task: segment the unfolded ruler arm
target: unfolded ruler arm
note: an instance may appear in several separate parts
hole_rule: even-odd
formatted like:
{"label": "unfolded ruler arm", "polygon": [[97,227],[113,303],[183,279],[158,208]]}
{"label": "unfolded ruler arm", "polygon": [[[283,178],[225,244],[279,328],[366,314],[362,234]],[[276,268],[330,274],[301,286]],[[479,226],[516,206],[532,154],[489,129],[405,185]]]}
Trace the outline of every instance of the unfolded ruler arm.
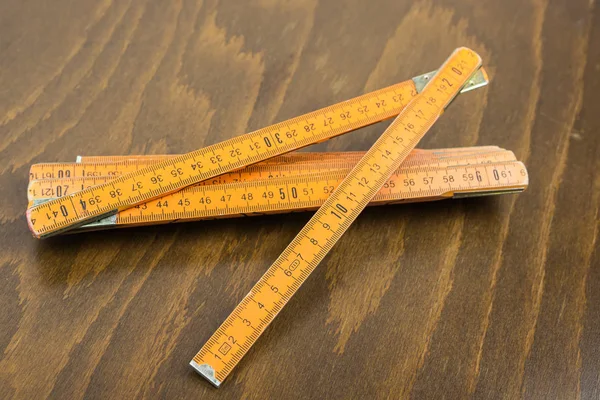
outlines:
{"label": "unfolded ruler arm", "polygon": [[193,368],[215,386],[219,387],[268,326],[287,303],[361,212],[373,199],[447,107],[480,68],[481,62],[480,56],[468,48],[458,48],[446,61],[421,92],[400,113],[375,143],[341,181],[304,227],[195,356],[190,363]]}
{"label": "unfolded ruler arm", "polygon": [[[433,78],[418,78],[410,80],[351,99],[304,115],[182,155],[158,161],[153,164],[118,177],[110,182],[67,195],[28,209],[26,214],[28,225],[35,237],[41,238],[51,236],[102,218],[155,198],[178,191],[187,186],[320,142],[398,115],[419,92],[417,86],[421,80],[428,81]],[[487,75],[480,69],[461,90],[468,91],[486,85],[488,81]]]}

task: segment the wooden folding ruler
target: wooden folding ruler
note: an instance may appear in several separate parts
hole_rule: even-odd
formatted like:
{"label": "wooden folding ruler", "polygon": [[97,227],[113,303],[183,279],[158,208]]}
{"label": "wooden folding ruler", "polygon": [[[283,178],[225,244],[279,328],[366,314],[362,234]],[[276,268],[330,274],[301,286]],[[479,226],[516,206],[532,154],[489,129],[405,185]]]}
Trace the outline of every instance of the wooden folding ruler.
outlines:
{"label": "wooden folding ruler", "polygon": [[[493,146],[461,149],[414,150],[415,146],[458,94],[488,84],[480,57],[470,49],[458,48],[439,70],[302,116],[183,155],[143,156],[79,157],[76,163],[35,164],[30,172],[28,224],[35,236],[41,238],[71,230],[103,229],[117,227],[317,209],[313,217],[191,361],[192,366],[215,386],[219,386],[338,240],[367,205],[432,200],[455,197],[524,191],[528,183],[527,171],[511,152]],[[395,120],[367,152],[327,153],[289,153],[301,148],[395,116]]]}

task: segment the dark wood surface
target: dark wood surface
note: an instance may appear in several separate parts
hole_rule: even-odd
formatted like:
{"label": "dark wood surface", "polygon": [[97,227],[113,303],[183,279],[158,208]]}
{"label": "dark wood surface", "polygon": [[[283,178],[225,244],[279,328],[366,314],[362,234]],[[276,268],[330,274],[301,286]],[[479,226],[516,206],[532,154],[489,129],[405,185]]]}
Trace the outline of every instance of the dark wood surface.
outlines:
{"label": "dark wood surface", "polygon": [[[598,399],[600,395],[600,252],[598,243],[600,188],[600,15],[595,0],[278,1],[12,0],[0,1],[0,244],[0,398],[320,398],[513,399]],[[187,367],[190,359],[308,219],[308,214],[215,221],[66,236],[40,242],[29,235],[25,221],[27,173],[31,162],[74,160],[77,155],[186,152],[435,69],[457,45],[471,46],[482,55],[493,79],[489,88],[460,97],[422,142],[424,148],[493,144],[513,150],[529,169],[531,188],[521,195],[369,209],[363,214],[218,391]],[[366,150],[386,125],[380,124],[316,146],[317,150]]]}

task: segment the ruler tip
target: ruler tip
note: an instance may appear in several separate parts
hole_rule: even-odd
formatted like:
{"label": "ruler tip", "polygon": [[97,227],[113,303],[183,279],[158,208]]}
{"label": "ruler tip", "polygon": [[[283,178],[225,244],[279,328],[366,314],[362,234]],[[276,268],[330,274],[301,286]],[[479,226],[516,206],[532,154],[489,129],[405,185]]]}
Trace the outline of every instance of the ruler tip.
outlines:
{"label": "ruler tip", "polygon": [[214,387],[219,388],[222,382],[216,379],[214,369],[210,365],[206,364],[198,364],[193,360],[189,363],[195,371],[210,382]]}
{"label": "ruler tip", "polygon": [[468,54],[472,57],[475,57],[477,60],[477,64],[481,65],[483,61],[481,57],[477,52],[472,49],[465,46],[464,46],[455,49],[454,53],[453,51],[453,55],[460,53],[464,54]]}
{"label": "ruler tip", "polygon": [[40,238],[40,236],[34,229],[31,217],[31,208],[28,208],[26,211],[26,219],[28,226],[29,229],[35,238]]}

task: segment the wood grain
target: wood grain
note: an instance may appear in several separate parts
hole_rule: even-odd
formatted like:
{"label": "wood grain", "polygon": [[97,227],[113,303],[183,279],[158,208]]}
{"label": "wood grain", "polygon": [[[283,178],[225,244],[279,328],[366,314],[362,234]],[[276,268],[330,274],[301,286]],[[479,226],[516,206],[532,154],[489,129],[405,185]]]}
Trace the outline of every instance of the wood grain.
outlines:
{"label": "wood grain", "polygon": [[[430,0],[381,2],[305,0],[202,1],[196,0],[7,1],[0,3],[0,180],[4,195],[0,215],[0,398],[282,398],[551,399],[600,398],[600,174],[600,16],[594,0]],[[512,150],[529,166],[530,189],[522,195],[367,209],[220,389],[213,389],[187,366],[190,359],[310,216],[303,214],[205,222],[66,236],[40,242],[29,235],[24,218],[28,166],[33,162],[74,160],[76,154],[183,153],[435,69],[456,46],[469,45],[482,55],[493,79],[489,88],[460,97],[421,144],[425,148],[495,144]],[[314,146],[313,150],[363,150],[370,146],[387,124],[381,124]]]}

